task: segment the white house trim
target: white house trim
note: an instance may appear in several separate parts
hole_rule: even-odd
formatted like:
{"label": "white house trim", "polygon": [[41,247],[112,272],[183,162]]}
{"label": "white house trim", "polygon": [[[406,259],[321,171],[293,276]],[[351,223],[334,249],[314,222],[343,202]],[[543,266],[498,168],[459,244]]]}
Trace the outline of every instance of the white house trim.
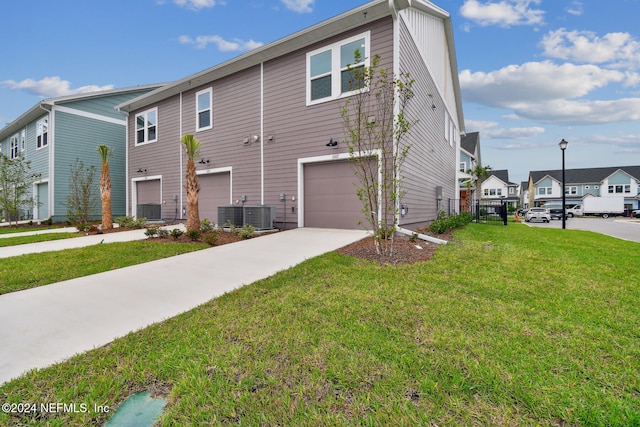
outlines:
{"label": "white house trim", "polygon": [[[304,167],[306,164],[317,163],[321,163],[334,161],[347,160],[352,157],[350,153],[340,153],[337,154],[300,158],[298,160],[298,227],[304,227]],[[354,153],[353,157],[375,157],[378,159],[378,183],[379,181],[378,197],[380,200],[382,194],[381,187],[382,178],[381,165],[381,150],[373,150],[371,151]],[[381,217],[381,207],[379,203],[379,209],[378,216]]]}
{"label": "white house trim", "polygon": [[137,182],[155,180],[160,180],[160,200],[162,200],[162,175],[152,175],[154,176],[149,176],[133,178],[131,180],[132,185],[131,186],[131,192],[132,196],[131,199],[132,207],[131,212],[131,216],[137,219],[137,210],[134,209],[135,206],[137,206],[137,186],[135,185]]}
{"label": "white house trim", "polygon": [[97,114],[62,106],[56,105],[52,107],[52,111],[61,112],[87,118],[101,121],[113,124],[124,126],[126,125],[126,120],[113,118]]}
{"label": "white house trim", "polygon": [[199,176],[202,175],[208,175],[228,172],[230,177],[229,192],[229,204],[233,204],[232,200],[233,178],[233,172],[232,167],[221,167],[219,168],[214,168],[202,170],[197,170],[195,174]]}

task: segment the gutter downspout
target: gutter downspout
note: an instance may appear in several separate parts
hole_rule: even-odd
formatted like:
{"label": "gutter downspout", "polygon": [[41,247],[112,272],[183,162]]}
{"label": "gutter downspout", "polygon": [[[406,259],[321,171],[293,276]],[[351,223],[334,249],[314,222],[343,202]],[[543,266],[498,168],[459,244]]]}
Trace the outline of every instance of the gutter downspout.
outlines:
{"label": "gutter downspout", "polygon": [[178,146],[179,150],[180,174],[179,183],[179,216],[182,221],[183,218],[183,184],[184,186],[183,177],[183,152],[182,147],[180,141],[183,135],[183,92],[180,92],[179,105],[179,114],[180,118],[179,125],[179,142]]}
{"label": "gutter downspout", "polygon": [[406,229],[398,227],[397,232],[410,236],[417,236],[417,238],[433,243],[440,244],[446,244],[449,242],[448,241],[440,239],[420,233],[417,233],[413,231]]}
{"label": "gutter downspout", "polygon": [[54,167],[54,158],[53,154],[54,152],[55,132],[53,106],[52,104],[49,109],[44,106],[44,103],[40,103],[39,107],[48,113],[48,119],[47,138],[48,136],[47,150],[49,150],[48,161],[48,168],[47,175],[49,180],[48,183],[48,198],[47,217],[51,218],[54,212],[53,208],[55,201],[53,188],[54,190],[55,182],[52,172]]}
{"label": "gutter downspout", "polygon": [[129,179],[130,181],[129,164],[129,112],[118,110],[121,113],[125,115],[125,214],[130,213],[130,199],[129,201],[130,190]]}

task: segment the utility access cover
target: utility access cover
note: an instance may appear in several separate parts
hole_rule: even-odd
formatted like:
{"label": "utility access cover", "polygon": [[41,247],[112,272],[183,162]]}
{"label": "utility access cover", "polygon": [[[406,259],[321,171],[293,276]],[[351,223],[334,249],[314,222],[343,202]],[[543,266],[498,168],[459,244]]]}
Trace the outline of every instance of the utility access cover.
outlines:
{"label": "utility access cover", "polygon": [[146,391],[134,394],[125,400],[112,417],[105,425],[105,427],[151,427],[158,419],[161,415],[166,404],[166,400],[159,398],[152,398],[149,391]]}

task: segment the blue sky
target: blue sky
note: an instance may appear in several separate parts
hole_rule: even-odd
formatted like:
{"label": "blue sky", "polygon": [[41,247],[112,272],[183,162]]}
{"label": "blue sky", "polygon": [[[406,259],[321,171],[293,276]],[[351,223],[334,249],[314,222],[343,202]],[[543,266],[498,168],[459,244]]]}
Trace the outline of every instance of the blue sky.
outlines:
{"label": "blue sky", "polygon": [[[640,0],[438,0],[434,2],[452,15],[467,132],[480,131],[483,163],[497,169],[509,169],[512,182],[525,180],[530,170],[559,169],[562,161],[558,143],[563,138],[570,142],[565,155],[567,168],[640,165],[640,30],[637,23],[640,12]],[[87,91],[173,81],[202,70],[365,3],[359,0],[5,0],[0,2],[0,126],[12,121],[42,99]]]}

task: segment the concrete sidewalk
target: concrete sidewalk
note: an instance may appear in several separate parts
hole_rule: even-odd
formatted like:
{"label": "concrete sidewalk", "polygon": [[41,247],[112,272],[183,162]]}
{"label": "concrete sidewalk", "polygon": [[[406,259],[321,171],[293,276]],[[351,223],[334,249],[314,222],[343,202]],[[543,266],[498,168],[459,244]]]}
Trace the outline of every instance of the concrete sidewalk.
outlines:
{"label": "concrete sidewalk", "polygon": [[358,230],[339,230],[300,228],[107,272],[0,296],[0,384],[34,368],[41,368],[66,359],[74,355],[106,344],[118,337],[189,310],[229,291],[274,274],[308,259],[336,249],[366,237],[366,232]]}
{"label": "concrete sidewalk", "polygon": [[[0,259],[15,256],[32,253],[38,253],[90,246],[97,244],[143,240],[148,238],[145,234],[146,228],[127,231],[122,231],[103,234],[99,234],[76,237],[66,239],[49,241],[27,244],[4,247],[0,247]],[[3,237],[14,237],[30,235],[45,234],[56,232],[63,232],[57,230],[65,230],[68,232],[77,232],[77,228],[67,228],[53,229],[1,235]],[[176,228],[185,229],[184,224],[177,224],[160,227],[170,230]]]}

